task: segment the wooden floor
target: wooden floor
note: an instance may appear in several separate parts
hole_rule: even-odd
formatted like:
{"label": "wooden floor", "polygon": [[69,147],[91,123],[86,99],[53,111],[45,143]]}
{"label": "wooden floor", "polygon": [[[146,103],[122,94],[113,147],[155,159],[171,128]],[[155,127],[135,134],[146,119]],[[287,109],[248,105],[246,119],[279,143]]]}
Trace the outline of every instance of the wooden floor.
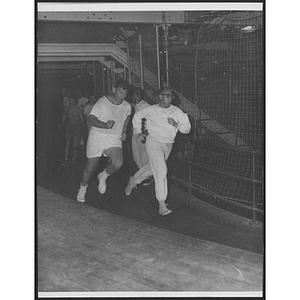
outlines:
{"label": "wooden floor", "polygon": [[94,292],[99,296],[104,295],[108,292],[132,292],[157,293],[161,296],[164,292],[181,293],[185,292],[203,293],[227,293],[236,292],[240,294],[261,296],[263,287],[263,259],[262,255],[225,246],[173,232],[109,213],[89,206],[53,193],[38,186],[37,191],[37,223],[38,229],[37,236],[38,240],[37,251],[38,262],[37,267],[37,276],[39,296],[72,294],[85,295]]}

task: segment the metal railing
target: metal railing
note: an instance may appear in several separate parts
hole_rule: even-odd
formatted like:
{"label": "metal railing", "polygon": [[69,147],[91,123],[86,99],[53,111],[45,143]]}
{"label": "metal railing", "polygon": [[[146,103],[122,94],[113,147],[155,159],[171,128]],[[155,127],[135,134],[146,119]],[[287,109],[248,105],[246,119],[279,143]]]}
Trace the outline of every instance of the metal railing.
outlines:
{"label": "metal railing", "polygon": [[[264,197],[263,192],[263,153],[260,151],[215,145],[206,143],[195,139],[179,137],[176,140],[173,151],[170,157],[172,168],[171,176],[172,180],[184,186],[188,191],[190,197],[196,192],[202,193],[213,198],[219,202],[226,204],[252,212],[252,221],[249,223],[253,225],[258,224],[258,214],[263,215],[263,201]],[[240,183],[240,189],[243,189],[243,184],[248,185],[250,188],[241,196],[233,187],[230,191],[230,196],[226,195],[227,191],[219,192],[214,184],[209,185],[207,181],[211,179],[211,182],[219,181],[219,186],[226,185],[229,178],[235,182],[234,188]],[[197,174],[206,173],[210,173],[210,179],[205,177],[197,180]],[[218,160],[218,166],[213,162],[210,166],[213,156],[222,156]],[[201,151],[205,153],[201,163]],[[232,160],[236,165],[232,167]]]}

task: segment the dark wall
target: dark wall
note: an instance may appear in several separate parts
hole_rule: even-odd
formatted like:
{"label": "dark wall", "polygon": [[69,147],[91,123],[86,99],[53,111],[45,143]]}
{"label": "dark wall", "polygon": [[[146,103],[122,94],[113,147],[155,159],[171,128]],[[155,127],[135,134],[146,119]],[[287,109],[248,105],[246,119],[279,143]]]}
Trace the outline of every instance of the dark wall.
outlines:
{"label": "dark wall", "polygon": [[44,75],[38,74],[37,79],[37,89],[35,105],[36,119],[36,138],[37,154],[47,157],[54,155],[62,155],[64,147],[63,140],[64,136],[64,132],[59,129],[58,125],[61,121],[63,112],[63,107],[62,98],[63,100],[61,79],[59,76],[51,75]]}
{"label": "dark wall", "polygon": [[38,34],[38,42],[41,43],[113,43],[113,26],[108,24],[100,23],[69,22],[59,22],[43,21],[39,21],[37,30]]}

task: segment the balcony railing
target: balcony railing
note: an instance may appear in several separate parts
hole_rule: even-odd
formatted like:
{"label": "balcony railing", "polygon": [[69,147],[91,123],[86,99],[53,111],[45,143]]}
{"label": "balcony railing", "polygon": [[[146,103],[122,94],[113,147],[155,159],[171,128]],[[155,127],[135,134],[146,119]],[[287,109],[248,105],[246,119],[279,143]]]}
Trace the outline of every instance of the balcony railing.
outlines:
{"label": "balcony railing", "polygon": [[190,196],[197,194],[204,194],[211,197],[218,202],[222,202],[223,206],[229,205],[246,211],[251,213],[252,220],[251,224],[258,224],[258,216],[263,216],[264,209],[263,180],[264,166],[263,155],[260,151],[215,145],[201,141],[179,136],[176,140],[173,151],[170,157],[170,170],[172,180],[188,191]]}

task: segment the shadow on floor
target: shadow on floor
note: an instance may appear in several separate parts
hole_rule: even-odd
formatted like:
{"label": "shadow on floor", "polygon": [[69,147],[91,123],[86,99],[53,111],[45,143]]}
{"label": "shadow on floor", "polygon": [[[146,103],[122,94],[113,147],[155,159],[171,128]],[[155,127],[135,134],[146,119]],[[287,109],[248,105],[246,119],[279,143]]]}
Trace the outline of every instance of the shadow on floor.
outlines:
{"label": "shadow on floor", "polygon": [[[172,184],[169,184],[169,195],[167,201],[173,213],[167,216],[163,217],[158,214],[158,203],[155,197],[154,188],[154,184],[147,186],[140,185],[132,192],[131,196],[127,197],[124,192],[129,176],[133,174],[136,170],[134,162],[127,157],[124,157],[124,166],[107,180],[107,192],[102,196],[98,191],[97,187],[98,185],[97,174],[104,169],[107,163],[107,158],[101,158],[100,163],[89,185],[86,197],[86,201],[84,205],[88,205],[112,213],[162,228],[194,237],[244,250],[262,254],[263,252],[264,233],[263,224],[255,225],[249,225],[250,220],[228,212],[208,204],[200,200],[197,202],[198,206],[192,205],[188,195]],[[56,193],[76,201],[76,196],[80,183],[82,174],[85,164],[84,152],[82,148],[78,159],[70,162],[68,167],[61,167],[62,158],[60,156],[39,154],[36,166],[36,183],[42,187]]]}

